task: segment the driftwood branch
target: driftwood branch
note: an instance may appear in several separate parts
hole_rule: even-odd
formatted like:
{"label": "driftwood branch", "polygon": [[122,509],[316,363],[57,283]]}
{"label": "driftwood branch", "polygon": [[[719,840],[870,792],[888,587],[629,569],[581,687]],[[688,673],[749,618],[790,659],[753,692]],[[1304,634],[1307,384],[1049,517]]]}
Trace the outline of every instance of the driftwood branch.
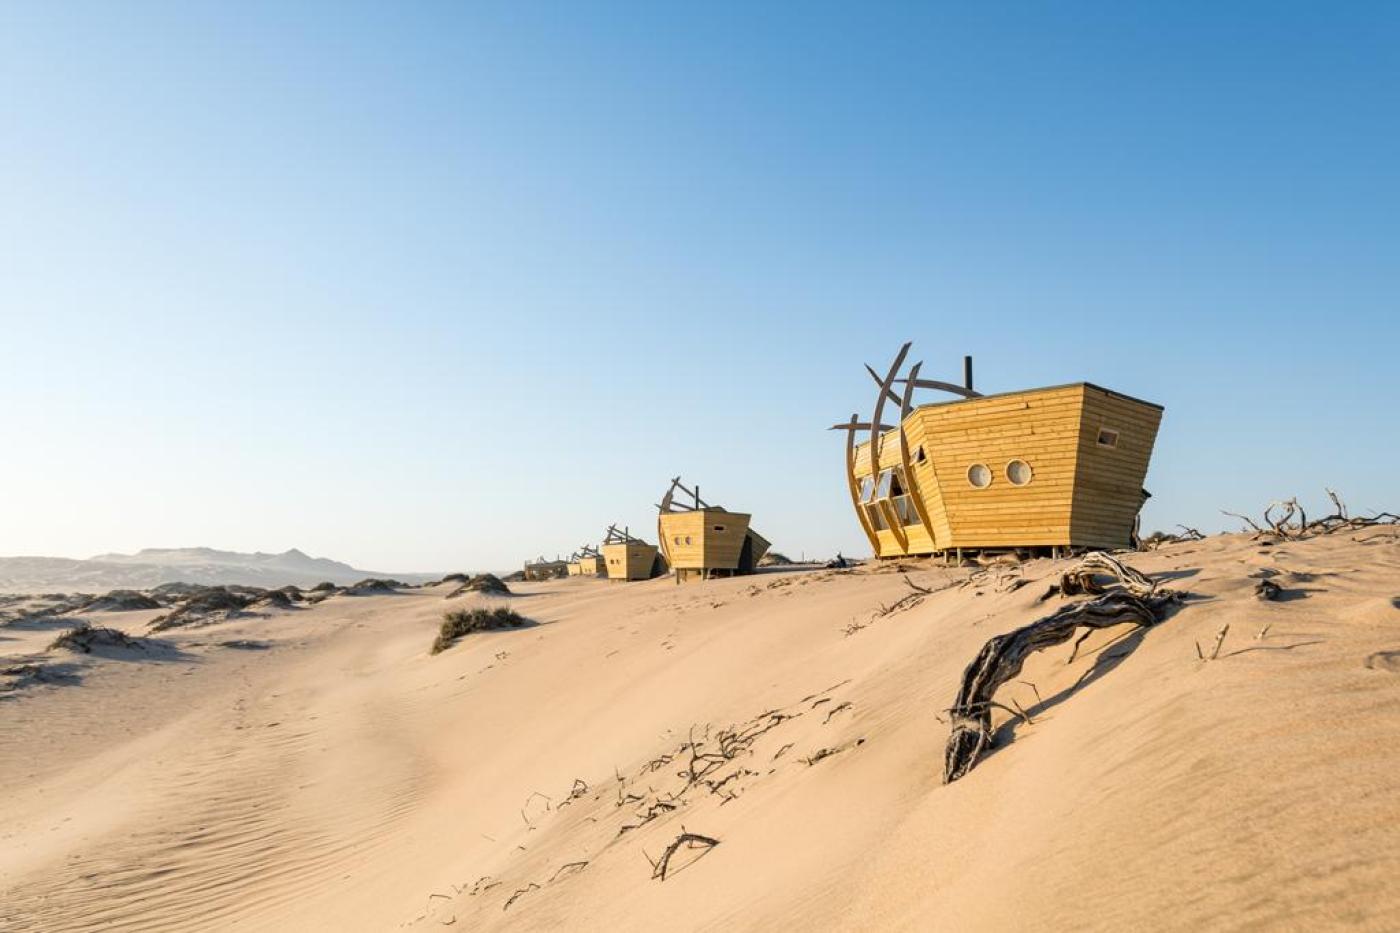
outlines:
{"label": "driftwood branch", "polygon": [[1155,550],[1165,545],[1182,542],[1201,541],[1205,539],[1205,535],[1193,527],[1177,524],[1176,528],[1180,529],[1180,533],[1157,531],[1139,540],[1137,549],[1141,551],[1148,551]]}
{"label": "driftwood branch", "polygon": [[671,858],[683,847],[689,849],[702,848],[707,851],[720,844],[719,840],[711,837],[685,831],[683,826],[683,832],[665,848],[660,858],[653,863],[653,879],[663,881],[667,878]]}
{"label": "driftwood branch", "polygon": [[[993,701],[997,689],[1018,676],[1029,654],[1069,641],[1079,628],[1102,629],[1128,622],[1150,628],[1162,619],[1168,606],[1180,598],[1178,593],[1158,587],[1143,575],[1109,555],[1097,552],[1087,556],[1063,576],[1060,586],[1067,593],[1099,593],[1095,598],[1066,606],[1037,621],[989,640],[964,672],[957,698],[950,710],[951,730],[945,749],[944,783],[950,783],[969,773],[992,741],[991,709],[1001,706]],[[1095,573],[1111,574],[1116,580],[1107,589],[1096,581]],[[1024,710],[1014,713],[1029,721]]]}
{"label": "driftwood branch", "polygon": [[1391,512],[1376,512],[1368,516],[1352,516],[1341,495],[1328,487],[1325,491],[1335,511],[1319,519],[1309,521],[1304,509],[1295,497],[1270,503],[1265,509],[1262,525],[1244,514],[1222,510],[1223,514],[1243,520],[1253,532],[1255,539],[1268,538],[1278,541],[1293,540],[1379,526],[1395,526],[1400,524],[1400,517]]}
{"label": "driftwood branch", "polygon": [[1142,598],[1150,597],[1156,592],[1156,584],[1134,569],[1105,552],[1093,552],[1086,555],[1073,567],[1062,575],[1059,587],[1062,595],[1101,595],[1109,590],[1096,581],[1096,575],[1108,575],[1114,578],[1114,584],[1120,590]]}
{"label": "driftwood branch", "polygon": [[539,890],[540,886],[536,883],[530,882],[527,886],[516,890],[503,905],[502,910],[507,910],[515,901],[534,890]]}

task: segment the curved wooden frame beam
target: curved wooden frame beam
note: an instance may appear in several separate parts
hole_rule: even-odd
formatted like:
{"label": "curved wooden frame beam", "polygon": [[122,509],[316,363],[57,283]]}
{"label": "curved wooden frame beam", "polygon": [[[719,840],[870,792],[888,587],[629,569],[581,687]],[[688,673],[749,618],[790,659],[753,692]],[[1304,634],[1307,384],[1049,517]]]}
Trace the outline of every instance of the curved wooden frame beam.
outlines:
{"label": "curved wooden frame beam", "polygon": [[943,391],[968,399],[984,397],[980,393],[962,386],[937,380],[918,379],[911,373],[911,377],[907,379],[898,379],[894,382],[906,383],[915,388],[933,389]]}
{"label": "curved wooden frame beam", "polygon": [[[904,423],[914,408],[913,395],[916,389],[932,389],[948,393],[963,399],[982,398],[982,394],[965,385],[930,379],[920,378],[922,360],[911,366],[908,377],[898,378],[913,342],[904,342],[883,379],[869,363],[863,366],[879,389],[871,420],[863,422],[854,414],[849,422],[833,425],[830,429],[847,431],[846,469],[849,491],[861,525],[878,556],[879,538],[871,517],[860,497],[860,485],[855,473],[855,437],[857,432],[869,432],[871,480],[878,484],[883,469],[881,443],[884,434],[897,430],[898,464],[903,471],[906,494],[912,498],[916,511],[936,551],[938,547],[930,512],[914,468]],[[879,500],[877,505],[889,528],[903,550],[908,553],[908,535],[891,502]],[[886,403],[898,405],[900,413],[898,425],[885,424],[881,419]],[[903,385],[902,393],[894,391],[895,384]],[[671,504],[669,495],[663,503],[663,509]],[[930,459],[929,468],[934,469]]]}
{"label": "curved wooden frame beam", "polygon": [[[898,404],[901,400],[892,392],[892,385],[913,343],[907,341],[900,349],[885,378],[879,381],[880,391],[871,421],[870,436],[872,473],[878,477],[880,470],[880,436],[881,416],[886,401],[892,399]],[[867,368],[874,377],[874,371]]]}
{"label": "curved wooden frame beam", "polygon": [[661,516],[673,512],[673,499],[676,488],[680,485],[681,476],[672,478],[670,486],[658,506],[657,536],[659,549],[668,567],[673,565],[668,542],[662,526]]}
{"label": "curved wooden frame beam", "polygon": [[900,398],[891,389],[884,386],[884,382],[874,369],[868,364],[864,364],[865,369],[877,385],[881,385],[885,393],[889,400],[897,404],[900,402]]}
{"label": "curved wooden frame beam", "polygon": [[[897,404],[902,404],[902,399],[892,391],[892,387],[913,343],[905,342],[901,347],[883,380],[879,380],[879,392],[871,420],[870,435],[870,448],[872,473],[878,486],[883,466],[881,459],[882,422],[881,417],[886,402],[892,400]],[[881,502],[879,506],[889,529],[904,552],[908,552],[908,538],[890,503]],[[875,377],[874,372],[867,364],[867,370]],[[902,438],[902,424],[898,436]]]}
{"label": "curved wooden frame beam", "polygon": [[904,419],[912,410],[912,394],[917,382],[918,373],[922,365],[921,360],[911,368],[910,377],[906,382],[901,407],[903,414],[899,428],[900,452],[907,490],[914,504],[917,513],[932,543],[934,539],[934,533],[929,517],[929,513],[917,480],[910,457],[909,448],[904,426]]}
{"label": "curved wooden frame beam", "polygon": [[869,426],[858,421],[858,413],[853,413],[849,422],[832,426],[831,430],[847,430],[845,459],[848,488],[858,520],[872,547],[872,552],[879,556],[878,538],[870,523],[859,495],[859,486],[854,472],[855,462],[855,438],[858,431]]}

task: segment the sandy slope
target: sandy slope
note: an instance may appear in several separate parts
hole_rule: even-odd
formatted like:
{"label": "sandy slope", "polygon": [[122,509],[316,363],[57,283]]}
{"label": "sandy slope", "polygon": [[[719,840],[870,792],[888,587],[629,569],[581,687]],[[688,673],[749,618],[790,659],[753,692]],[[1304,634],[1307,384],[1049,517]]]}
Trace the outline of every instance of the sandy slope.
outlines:
{"label": "sandy slope", "polygon": [[[863,929],[1392,928],[1400,909],[1400,545],[1393,533],[1375,531],[1264,549],[1238,535],[1173,546],[1133,562],[1196,594],[1170,621],[1141,637],[1118,629],[1094,637],[1068,665],[1068,645],[1035,658],[1009,693],[1035,721],[1002,729],[1002,745],[959,784],[940,785],[945,708],[962,668],[987,637],[1042,615],[1044,585],[948,587],[912,610],[872,621],[872,611],[909,591],[892,566],[850,573],[786,572],[684,587],[575,580],[527,586],[510,603],[539,626],[471,636],[441,656],[427,656],[446,590],[331,599],[320,606],[176,633],[164,655],[82,661],[80,685],[33,687],[0,704],[0,930],[127,929],[653,929],[810,927]],[[690,733],[709,751],[732,724],[754,736],[744,751],[679,796]],[[667,881],[653,881],[651,864],[682,829],[720,839],[717,848],[678,853]],[[1249,574],[1264,566],[1279,571],[1285,600],[1258,603]],[[35,652],[51,634],[1,630],[0,654]],[[968,574],[910,562],[912,579],[927,585],[957,584]],[[1232,626],[1218,661],[1198,662],[1193,641],[1208,645],[1225,622]],[[96,618],[138,631],[150,613]],[[1023,569],[1036,582],[1054,575],[1057,565],[1039,561]],[[236,639],[263,641],[265,651],[219,646]]]}

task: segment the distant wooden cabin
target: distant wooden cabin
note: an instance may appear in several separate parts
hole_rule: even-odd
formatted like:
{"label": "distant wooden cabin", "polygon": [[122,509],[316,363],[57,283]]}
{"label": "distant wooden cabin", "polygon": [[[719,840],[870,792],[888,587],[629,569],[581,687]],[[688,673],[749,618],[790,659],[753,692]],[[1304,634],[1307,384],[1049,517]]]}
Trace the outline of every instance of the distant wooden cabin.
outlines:
{"label": "distant wooden cabin", "polygon": [[[1149,494],[1142,488],[1164,408],[1085,382],[984,396],[972,390],[971,359],[966,359],[963,386],[919,378],[920,363],[913,366],[907,378],[896,378],[911,345],[905,344],[884,380],[866,366],[880,387],[872,419],[833,426],[847,432],[846,468],[850,497],[862,527],[877,557],[992,551],[1057,554],[1067,550],[1130,547],[1141,507]],[[917,388],[934,388],[960,396],[959,400],[913,406],[912,393]],[[886,409],[898,415],[896,424],[881,423]]]}
{"label": "distant wooden cabin", "polygon": [[566,577],[569,573],[569,562],[557,558],[551,561],[541,557],[533,561],[528,561],[524,564],[523,571],[524,579],[528,581],[539,581]]}
{"label": "distant wooden cabin", "polygon": [[657,547],[631,535],[628,529],[619,530],[614,524],[607,530],[601,550],[601,557],[609,580],[631,581],[646,580],[664,572]]}
{"label": "distant wooden cabin", "polygon": [[[678,582],[753,572],[772,544],[750,527],[751,514],[734,512],[707,503],[700,498],[698,485],[694,490],[686,488],[677,476],[659,505],[658,534],[663,556],[675,574]],[[678,490],[690,499],[689,504],[675,497]]]}
{"label": "distant wooden cabin", "polygon": [[606,562],[597,547],[589,545],[580,549],[576,562],[578,567],[577,574],[584,577],[597,577],[606,576]]}

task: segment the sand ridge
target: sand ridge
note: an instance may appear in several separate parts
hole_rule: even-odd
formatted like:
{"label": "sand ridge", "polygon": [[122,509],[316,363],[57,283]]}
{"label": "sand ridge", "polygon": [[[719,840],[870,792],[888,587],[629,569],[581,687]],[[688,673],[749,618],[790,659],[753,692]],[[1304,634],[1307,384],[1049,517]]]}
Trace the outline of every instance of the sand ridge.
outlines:
{"label": "sand ridge", "polygon": [[[998,714],[998,747],[958,784],[940,784],[945,709],[963,668],[986,639],[1049,611],[1039,598],[1064,563],[1034,561],[1011,573],[1027,584],[916,560],[840,571],[787,570],[691,586],[575,579],[517,586],[515,597],[443,599],[450,586],[355,597],[163,634],[171,653],[158,659],[76,658],[80,683],[28,686],[0,703],[0,929],[689,929],[722,928],[969,929],[1351,927],[1383,929],[1400,904],[1391,880],[1400,864],[1400,547],[1394,534],[1374,531],[1267,546],[1239,534],[1167,546],[1129,561],[1192,596],[1156,630],[1097,632],[1068,664],[1069,645],[1035,656],[1008,691],[1033,722]],[[537,626],[471,634],[437,657],[427,653],[445,608],[507,603]],[[0,632],[6,664],[40,652],[52,633]],[[719,844],[676,850],[666,881],[655,880],[653,864],[684,829]],[[97,613],[91,620],[140,634],[152,613]],[[878,615],[910,592],[904,577],[937,591],[905,610]],[[1276,603],[1253,596],[1261,572],[1284,588]],[[1195,656],[1230,624],[1217,661]]]}

